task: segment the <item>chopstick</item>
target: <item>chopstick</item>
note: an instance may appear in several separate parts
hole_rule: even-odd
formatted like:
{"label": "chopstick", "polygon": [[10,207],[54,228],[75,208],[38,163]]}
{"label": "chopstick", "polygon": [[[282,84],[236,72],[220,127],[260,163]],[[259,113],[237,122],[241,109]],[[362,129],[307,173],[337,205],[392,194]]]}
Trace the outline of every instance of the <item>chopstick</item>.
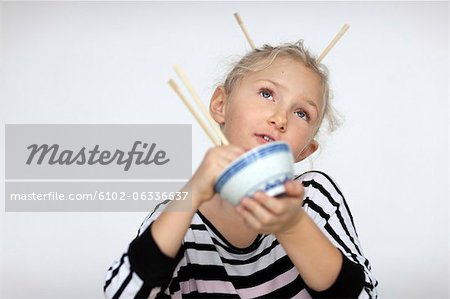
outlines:
{"label": "chopstick", "polygon": [[198,122],[202,128],[211,140],[216,146],[220,145],[220,143],[216,138],[215,133],[211,132],[211,128],[209,127],[195,110],[184,95],[183,94],[176,83],[172,78],[168,82],[169,85],[180,98],[195,118]]}
{"label": "chopstick", "polygon": [[[350,27],[348,24],[344,24],[343,26],[333,39],[323,51],[317,60],[318,63],[320,63],[346,32],[349,28]],[[248,42],[253,50],[256,48],[253,42],[248,33],[244,23],[242,19],[239,14],[239,13],[235,12],[234,16],[245,36]]]}
{"label": "chopstick", "polygon": [[346,32],[349,28],[350,27],[348,24],[344,24],[343,26],[333,39],[321,54],[317,60],[318,63],[322,63],[321,62],[324,58],[335,45],[339,40]]}
{"label": "chopstick", "polygon": [[198,95],[195,91],[187,76],[185,72],[180,66],[176,65],[175,64],[174,68],[177,74],[180,78],[184,84],[190,94],[200,109],[203,114],[203,115],[209,122],[211,127],[214,129],[224,145],[228,145],[229,143],[227,139],[219,128],[215,126],[215,122],[210,115],[203,103]]}
{"label": "chopstick", "polygon": [[252,49],[254,49],[256,48],[253,42],[248,33],[244,23],[243,22],[242,18],[240,17],[239,13],[234,13],[234,16],[244,34],[246,38]]}

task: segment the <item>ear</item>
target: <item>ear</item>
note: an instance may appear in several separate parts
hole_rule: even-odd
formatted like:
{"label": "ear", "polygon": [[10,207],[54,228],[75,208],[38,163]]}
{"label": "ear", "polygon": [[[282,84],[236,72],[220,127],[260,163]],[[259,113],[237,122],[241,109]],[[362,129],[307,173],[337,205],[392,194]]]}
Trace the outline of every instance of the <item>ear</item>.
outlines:
{"label": "ear", "polygon": [[225,121],[225,106],[226,94],[225,90],[223,86],[218,86],[215,90],[211,98],[209,107],[209,111],[213,119],[220,125],[222,125]]}
{"label": "ear", "polygon": [[319,147],[319,145],[318,143],[314,138],[308,145],[301,153],[298,157],[295,162],[299,162],[303,160],[315,152]]}

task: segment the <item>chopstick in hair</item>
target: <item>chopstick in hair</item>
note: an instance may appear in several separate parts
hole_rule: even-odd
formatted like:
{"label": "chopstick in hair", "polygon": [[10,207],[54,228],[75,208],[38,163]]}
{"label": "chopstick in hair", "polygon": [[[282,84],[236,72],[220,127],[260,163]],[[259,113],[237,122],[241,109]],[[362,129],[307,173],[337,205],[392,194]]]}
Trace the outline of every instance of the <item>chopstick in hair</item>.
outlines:
{"label": "chopstick in hair", "polygon": [[184,95],[183,94],[180,89],[176,83],[173,79],[171,79],[167,82],[170,86],[183,102],[198,122],[202,128],[211,140],[216,146],[220,145],[220,143],[216,138],[215,133],[211,132],[211,128],[209,127],[195,110]]}
{"label": "chopstick in hair", "polygon": [[234,16],[244,34],[246,38],[252,49],[254,49],[256,48],[253,42],[248,33],[244,23],[243,22],[242,18],[240,17],[239,13],[234,13]]}
{"label": "chopstick in hair", "polygon": [[350,27],[348,24],[344,24],[343,26],[333,39],[321,54],[317,60],[318,63],[322,63],[321,62],[324,58],[334,46]]}

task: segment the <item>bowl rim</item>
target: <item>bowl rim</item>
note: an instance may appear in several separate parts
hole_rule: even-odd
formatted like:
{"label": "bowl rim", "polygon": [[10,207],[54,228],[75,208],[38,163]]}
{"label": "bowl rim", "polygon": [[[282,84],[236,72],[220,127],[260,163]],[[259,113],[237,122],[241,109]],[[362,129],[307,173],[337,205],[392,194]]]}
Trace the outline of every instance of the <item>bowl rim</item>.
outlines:
{"label": "bowl rim", "polygon": [[268,155],[274,152],[289,152],[292,156],[292,152],[289,144],[285,141],[276,141],[264,144],[263,144],[252,149],[243,154],[233,161],[219,174],[215,183],[214,188],[215,192],[219,193],[223,187],[229,180],[234,174],[238,172],[245,167]]}

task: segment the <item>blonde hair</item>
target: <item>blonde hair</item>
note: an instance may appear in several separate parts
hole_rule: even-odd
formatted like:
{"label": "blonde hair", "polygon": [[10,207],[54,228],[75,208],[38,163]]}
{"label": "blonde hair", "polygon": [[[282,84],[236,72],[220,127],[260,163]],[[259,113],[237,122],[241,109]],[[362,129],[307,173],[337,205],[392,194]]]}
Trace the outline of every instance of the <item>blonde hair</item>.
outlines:
{"label": "blonde hair", "polygon": [[318,63],[316,58],[304,47],[302,39],[295,43],[286,43],[275,47],[267,44],[248,53],[237,62],[227,76],[223,85],[227,95],[231,95],[235,87],[238,86],[243,77],[250,72],[257,72],[269,67],[278,56],[291,58],[301,62],[320,77],[322,84],[323,101],[325,104],[323,114],[318,124],[318,131],[324,119],[326,120],[328,127],[328,132],[330,133],[336,130],[341,123],[341,118],[330,102],[332,97],[329,85],[329,74],[326,66]]}

